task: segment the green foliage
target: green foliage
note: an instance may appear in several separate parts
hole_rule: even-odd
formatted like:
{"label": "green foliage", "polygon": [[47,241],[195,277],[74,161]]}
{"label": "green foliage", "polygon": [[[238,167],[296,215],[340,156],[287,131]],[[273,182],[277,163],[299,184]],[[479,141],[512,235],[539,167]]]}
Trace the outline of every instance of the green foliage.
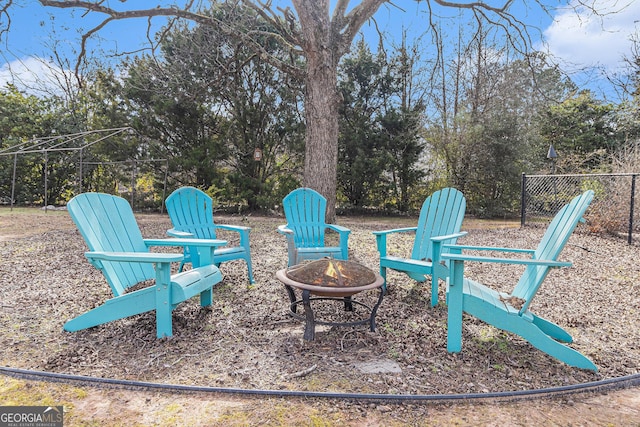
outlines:
{"label": "green foliage", "polygon": [[[80,190],[136,194],[140,208],[160,207],[161,185],[167,173],[170,189],[186,184],[208,189],[219,208],[247,210],[273,210],[287,193],[302,184],[304,145],[303,86],[295,76],[277,70],[231,35],[208,27],[179,24],[167,29],[156,56],[142,56],[123,62],[121,71],[100,68],[83,79],[88,83],[74,94],[44,99],[26,95],[10,85],[0,92],[0,135],[3,149],[42,136],[133,125],[139,135],[123,135],[97,143],[83,153],[82,183],[78,166],[81,155],[74,153],[27,154],[16,158],[16,200],[27,205],[45,202],[43,183],[47,178],[47,203],[62,204]],[[548,172],[547,147],[552,143],[560,155],[556,172],[614,171],[617,163],[610,158],[639,136],[638,97],[615,106],[598,101],[590,92],[581,92],[538,52],[512,61],[505,47],[491,42],[491,34],[482,28],[471,41],[460,39],[454,60],[428,62],[429,73],[417,72],[417,47],[407,48],[404,42],[391,57],[383,48],[375,53],[361,40],[351,55],[345,57],[339,70],[339,90],[341,95],[337,199],[348,209],[371,209],[411,213],[432,191],[450,185],[461,189],[467,197],[469,213],[484,217],[513,216],[519,209],[521,172]],[[267,53],[293,66],[304,60],[289,53],[258,14],[232,2],[221,2],[206,13],[246,33],[252,32]],[[11,192],[14,158],[0,155],[0,202],[6,202]],[[539,204],[550,207],[563,193],[540,198]],[[428,88],[417,86],[418,75],[429,74]],[[168,170],[161,163],[143,163],[149,159],[169,159]],[[257,149],[263,154],[260,160],[253,159]]]}
{"label": "green foliage", "polygon": [[518,212],[519,206],[520,185],[519,180],[522,170],[521,160],[525,144],[518,131],[517,117],[503,116],[497,117],[487,117],[485,124],[475,126],[473,134],[468,135],[468,139],[464,141],[462,149],[464,153],[458,174],[461,186],[465,191],[470,213],[480,217],[512,216]]}
{"label": "green foliage", "polygon": [[379,119],[385,141],[386,150],[390,157],[386,172],[392,177],[390,191],[395,201],[395,209],[401,212],[407,212],[412,209],[419,208],[426,197],[414,197],[420,193],[418,189],[421,180],[425,175],[425,171],[419,168],[419,163],[425,147],[424,143],[420,139],[418,133],[423,106],[419,104],[410,111],[404,109],[388,111],[384,116]]}
{"label": "green foliage", "polygon": [[540,132],[547,147],[552,143],[558,154],[557,173],[584,173],[602,171],[606,171],[609,155],[617,149],[621,142],[621,136],[617,129],[613,105],[603,103],[593,98],[592,92],[583,91],[575,96],[567,99],[563,102],[552,106],[542,113],[538,123]]}
{"label": "green foliage", "polygon": [[[545,161],[537,155],[538,147],[543,146],[534,118],[552,103],[564,99],[573,87],[556,68],[548,65],[543,54],[535,54],[512,61],[505,60],[513,54],[503,45],[496,43],[491,30],[485,29],[474,34],[471,40],[465,40],[462,30],[455,62],[437,61],[432,96],[435,109],[424,136],[431,148],[432,177],[461,190],[467,197],[467,212],[481,217],[501,217],[514,215],[518,208],[520,173],[536,171]],[[441,39],[437,39],[442,53],[448,48]]]}
{"label": "green foliage", "polygon": [[389,208],[405,212],[413,206],[410,195],[424,174],[416,165],[424,148],[418,137],[424,107],[420,102],[411,108],[402,95],[406,93],[412,62],[403,50],[397,58],[389,60],[382,51],[374,56],[364,42],[360,41],[354,54],[345,58],[341,68],[339,88],[342,95],[339,146],[338,185],[349,207],[357,210],[373,206]]}
{"label": "green foliage", "polygon": [[[162,44],[162,58],[140,58],[128,65],[124,91],[126,97],[131,100],[136,119],[135,126],[142,133],[158,141],[158,151],[169,160],[171,186],[194,185],[203,188],[216,188],[215,192],[224,204],[241,205],[251,210],[273,207],[271,196],[277,175],[294,171],[301,166],[304,130],[298,108],[301,87],[299,82],[275,69],[229,35],[208,27],[183,25],[172,30]],[[265,30],[265,23],[247,8],[238,9],[221,3],[209,12],[216,18],[251,31]],[[281,46],[270,38],[262,38],[263,48],[271,54],[289,60]],[[254,158],[257,149],[263,156],[258,162]],[[279,158],[288,158],[289,162],[281,162]]]}
{"label": "green foliage", "polygon": [[364,42],[360,40],[356,52],[344,60],[341,68],[339,88],[342,94],[343,102],[341,110],[340,135],[339,139],[338,186],[351,207],[362,208],[371,204],[371,194],[379,183],[384,180],[382,175],[386,161],[386,155],[378,128],[376,115],[378,115],[381,101],[382,71],[384,66],[383,58],[373,56]]}
{"label": "green foliage", "polygon": [[[46,173],[48,184],[47,203],[55,203],[59,201],[59,194],[68,186],[67,175],[69,171],[69,166],[65,161],[66,154],[57,153],[45,154],[39,151],[43,146],[36,146],[34,152],[17,156],[0,156],[0,195],[5,201],[10,202],[11,198],[13,178],[15,173],[15,181],[14,198],[17,204],[41,204],[45,202],[44,186]],[[1,141],[0,150],[6,153],[15,152],[26,147],[34,146],[36,138],[50,135],[55,127],[63,123],[62,119],[58,122],[54,121],[56,104],[53,99],[49,100],[42,100],[32,95],[28,95],[20,92],[13,85],[9,85],[0,91],[0,135]]]}

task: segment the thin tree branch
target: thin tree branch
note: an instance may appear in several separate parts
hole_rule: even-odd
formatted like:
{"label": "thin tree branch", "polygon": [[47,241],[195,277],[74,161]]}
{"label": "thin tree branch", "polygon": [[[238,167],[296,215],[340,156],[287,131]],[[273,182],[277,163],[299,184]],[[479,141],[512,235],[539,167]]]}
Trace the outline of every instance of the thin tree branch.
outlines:
{"label": "thin tree branch", "polygon": [[[281,41],[285,41],[287,46],[291,47],[296,41],[287,31],[288,37],[283,37],[277,33],[257,31],[253,31],[246,33],[240,32],[233,26],[198,11],[191,10],[195,0],[191,0],[182,8],[174,7],[164,8],[160,7],[147,9],[119,10],[104,5],[102,0],[96,2],[81,0],[39,0],[42,5],[61,8],[82,8],[88,11],[101,13],[109,16],[95,27],[83,34],[81,42],[81,49],[75,68],[77,73],[87,53],[86,45],[90,37],[99,31],[111,21],[136,18],[169,17],[184,19],[203,25],[215,27],[226,34],[239,38],[244,42],[253,46],[259,53],[262,58],[278,68],[293,75],[301,76],[302,71],[294,65],[285,62],[268,54],[256,40],[251,36],[264,35],[277,38]],[[275,13],[270,17],[262,10],[250,1],[239,0],[255,11],[259,11],[263,18],[269,18],[268,22],[280,29],[284,28],[278,20],[274,19]],[[258,3],[267,7],[263,2]]]}

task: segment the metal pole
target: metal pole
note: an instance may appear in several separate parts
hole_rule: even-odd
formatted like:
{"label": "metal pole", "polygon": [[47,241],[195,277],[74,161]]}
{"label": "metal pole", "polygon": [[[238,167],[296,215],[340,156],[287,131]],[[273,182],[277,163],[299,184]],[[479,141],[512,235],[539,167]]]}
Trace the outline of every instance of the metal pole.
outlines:
{"label": "metal pole", "polygon": [[526,217],[526,177],[525,173],[522,173],[521,186],[521,227],[525,227]]}
{"label": "metal pole", "polygon": [[636,186],[636,176],[635,173],[632,177],[631,187],[630,210],[629,223],[628,240],[628,244],[632,244],[633,225],[634,213],[635,190]]}
{"label": "metal pole", "polygon": [[17,159],[17,153],[15,153],[14,156],[14,163],[12,180],[11,201],[11,212],[13,209],[15,197],[15,183],[16,179]]}
{"label": "metal pole", "polygon": [[163,195],[161,203],[161,214],[163,214],[164,213],[164,209],[166,196],[167,182],[168,172],[168,160],[165,160],[165,171],[164,176],[163,191]]}
{"label": "metal pole", "polygon": [[78,194],[81,194],[83,191],[83,149],[80,149],[79,156],[79,175],[78,190]]}
{"label": "metal pole", "polygon": [[133,161],[132,161],[131,182],[131,205],[133,210],[135,210],[134,198],[135,186],[136,168],[136,164],[135,160]]}
{"label": "metal pole", "polygon": [[47,213],[48,197],[47,199],[48,187],[48,152],[46,151],[43,153],[45,154],[44,171],[44,209]]}

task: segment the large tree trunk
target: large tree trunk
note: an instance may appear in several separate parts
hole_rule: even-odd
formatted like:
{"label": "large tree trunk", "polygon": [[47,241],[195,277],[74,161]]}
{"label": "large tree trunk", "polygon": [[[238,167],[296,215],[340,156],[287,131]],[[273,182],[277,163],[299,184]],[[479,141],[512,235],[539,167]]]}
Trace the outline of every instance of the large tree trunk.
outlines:
{"label": "large tree trunk", "polygon": [[335,223],[337,176],[338,142],[337,66],[344,49],[340,42],[339,32],[333,28],[329,12],[330,0],[292,0],[298,12],[303,34],[301,42],[306,58],[305,81],[306,88],[305,107],[306,130],[305,141],[305,154],[304,185],[317,191],[327,199],[326,223]]}
{"label": "large tree trunk", "polygon": [[304,186],[315,189],[327,199],[327,208],[326,219],[327,223],[333,223],[335,219],[337,176],[338,144],[337,80],[336,63],[333,52],[328,49],[323,49],[308,57],[307,70],[305,110],[306,120],[306,144],[304,178]]}
{"label": "large tree trunk", "polygon": [[[326,221],[332,224],[335,220],[338,149],[338,122],[337,69],[340,58],[347,52],[355,36],[366,20],[373,16],[379,6],[389,0],[362,0],[349,9],[350,0],[291,0],[298,14],[302,36],[298,41],[306,58],[306,97],[305,102],[306,128],[306,143],[304,181],[305,186],[315,189],[327,199]],[[330,3],[334,4],[333,16],[330,15]]]}

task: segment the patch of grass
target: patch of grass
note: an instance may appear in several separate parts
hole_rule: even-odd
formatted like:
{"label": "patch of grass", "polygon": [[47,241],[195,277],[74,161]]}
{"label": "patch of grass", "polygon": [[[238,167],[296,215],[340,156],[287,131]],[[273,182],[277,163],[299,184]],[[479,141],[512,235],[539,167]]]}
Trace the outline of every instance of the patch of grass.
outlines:
{"label": "patch of grass", "polygon": [[87,395],[82,390],[72,386],[46,383],[28,383],[24,381],[6,377],[0,377],[0,406],[64,406],[64,419],[65,423],[74,417],[74,406],[72,399],[82,399]]}
{"label": "patch of grass", "polygon": [[13,209],[7,206],[2,206],[0,209],[0,217],[4,216],[15,215],[38,215],[45,216],[49,215],[58,216],[68,216],[67,210],[48,210],[46,211],[40,208],[18,207],[13,207]]}
{"label": "patch of grass", "polygon": [[480,329],[478,338],[476,338],[478,343],[481,347],[486,347],[489,343],[492,347],[496,347],[499,351],[504,352],[508,351],[508,343],[506,339],[507,338],[506,334],[505,334],[493,327],[488,326]]}
{"label": "patch of grass", "polygon": [[399,359],[401,356],[401,351],[393,347],[391,348],[389,348],[389,350],[387,352],[389,358],[395,360],[399,360]]}

